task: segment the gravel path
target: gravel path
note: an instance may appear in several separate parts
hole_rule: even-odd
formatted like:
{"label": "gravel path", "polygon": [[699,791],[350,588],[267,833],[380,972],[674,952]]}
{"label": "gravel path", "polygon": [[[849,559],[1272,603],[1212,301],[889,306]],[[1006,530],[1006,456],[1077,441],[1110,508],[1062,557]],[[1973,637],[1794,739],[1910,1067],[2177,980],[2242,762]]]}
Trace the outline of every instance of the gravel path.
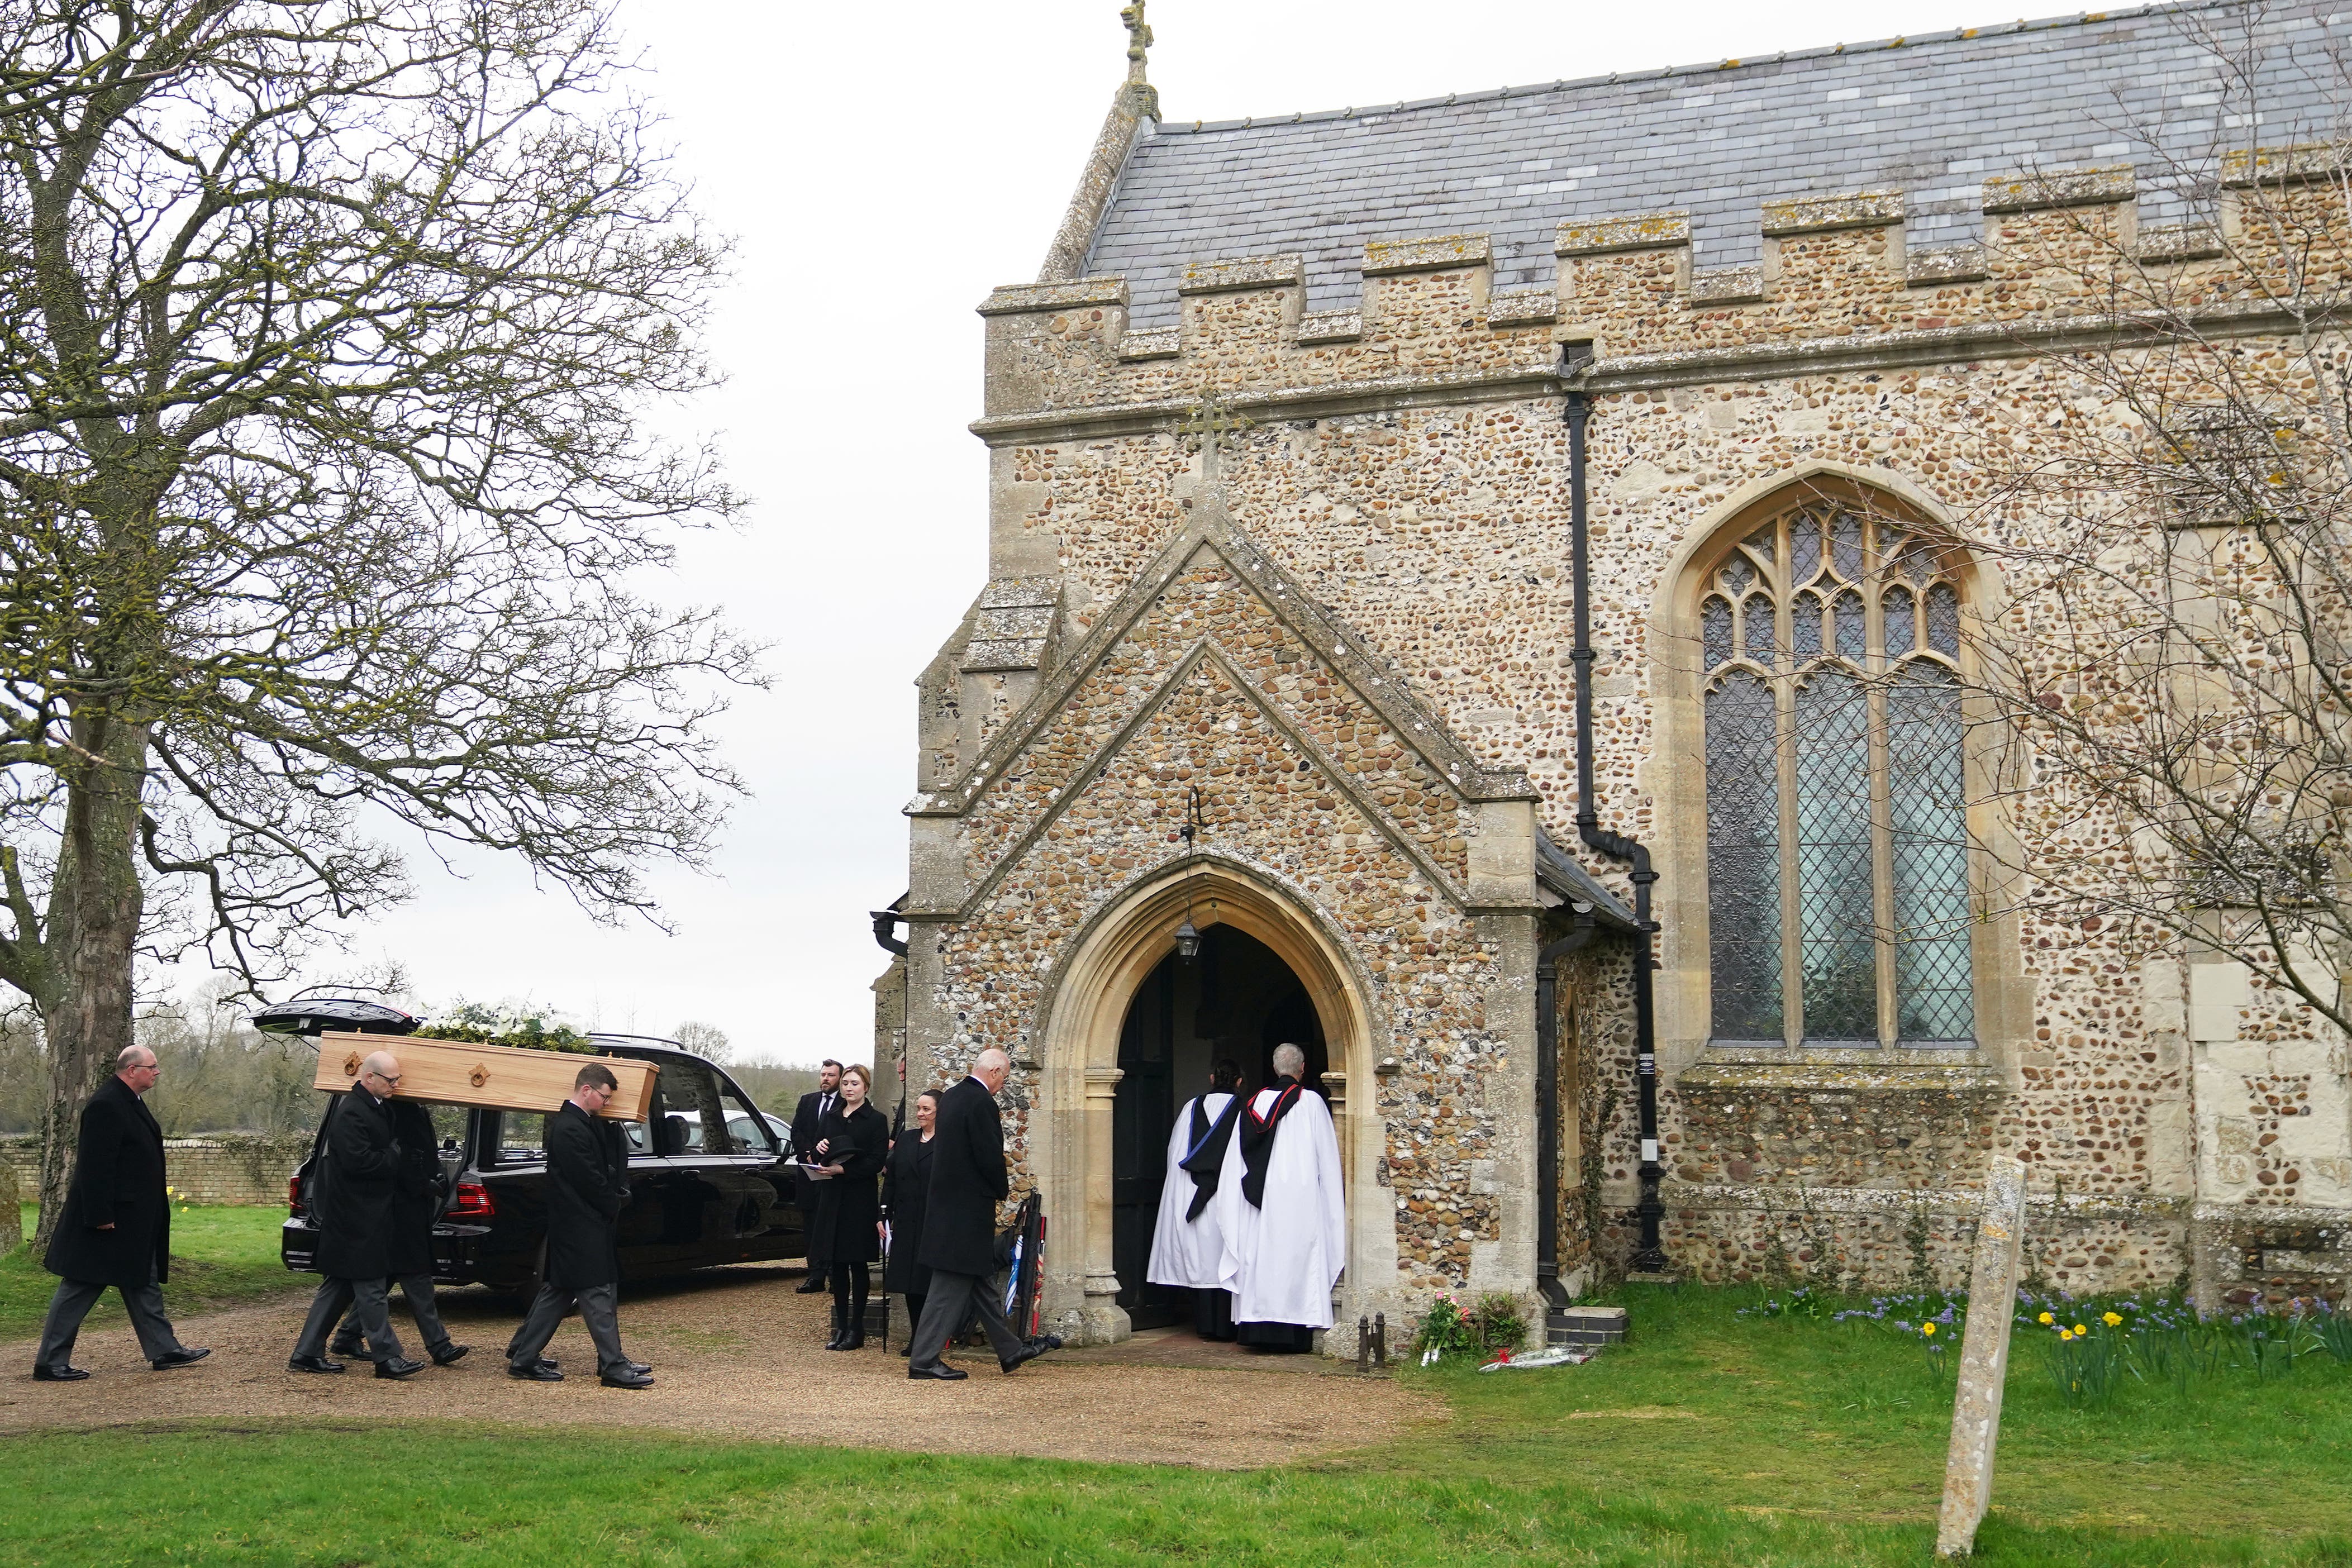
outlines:
{"label": "gravel path", "polygon": [[[29,1342],[0,1345],[0,1433],[184,1419],[461,1419],[477,1424],[636,1427],[740,1438],[1245,1469],[1390,1441],[1444,1412],[1442,1404],[1382,1379],[1361,1379],[1309,1358],[1245,1358],[1209,1366],[1189,1335],[1161,1358],[1144,1346],[1111,1359],[1093,1351],[1046,1356],[1005,1377],[984,1349],[950,1356],[972,1375],[961,1384],[915,1384],[905,1378],[901,1324],[894,1322],[891,1351],[824,1352],[827,1298],[793,1294],[800,1270],[750,1264],[635,1291],[623,1300],[620,1322],[629,1354],[656,1366],[656,1388],[636,1393],[599,1386],[586,1333],[573,1317],[549,1348],[571,1375],[563,1385],[530,1385],[506,1377],[500,1354],[517,1322],[513,1305],[469,1289],[442,1297],[453,1335],[476,1348],[464,1362],[401,1382],[373,1379],[363,1361],[340,1378],[293,1375],[283,1368],[308,1303],[296,1298],[187,1320],[178,1325],[184,1342],[215,1347],[207,1362],[163,1375],[146,1368],[125,1325],[86,1331],[75,1358],[93,1377],[71,1385],[34,1382]],[[413,1325],[395,1303],[394,1322],[409,1354],[420,1355]],[[842,1411],[864,1413],[854,1430],[841,1429]]]}

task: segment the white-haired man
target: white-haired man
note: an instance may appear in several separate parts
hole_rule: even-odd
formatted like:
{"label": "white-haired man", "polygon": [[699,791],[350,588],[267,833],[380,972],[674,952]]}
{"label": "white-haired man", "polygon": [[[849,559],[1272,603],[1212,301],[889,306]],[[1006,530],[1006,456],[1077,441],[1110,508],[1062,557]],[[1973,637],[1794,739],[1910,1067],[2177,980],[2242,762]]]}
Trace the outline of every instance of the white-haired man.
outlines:
{"label": "white-haired man", "polygon": [[992,1047],[979,1053],[969,1076],[939,1096],[934,1125],[932,1166],[918,1263],[932,1271],[923,1313],[911,1336],[908,1376],[915,1380],[961,1380],[968,1375],[940,1359],[968,1312],[975,1313],[1006,1375],[1063,1343],[1053,1333],[1024,1341],[1007,1321],[988,1280],[993,1272],[997,1207],[1010,1191],[1001,1119],[995,1098],[1009,1074],[1009,1058]]}
{"label": "white-haired man", "polygon": [[316,1235],[315,1265],[323,1278],[289,1364],[289,1372],[340,1375],[346,1364],[328,1358],[329,1337],[347,1310],[356,1307],[375,1376],[401,1380],[422,1371],[426,1364],[405,1357],[388,1317],[391,1233],[396,1220],[392,1213],[404,1163],[388,1102],[402,1080],[401,1064],[390,1051],[376,1051],[365,1057],[356,1083],[329,1111],[322,1141],[322,1160],[314,1163],[306,1183]]}
{"label": "white-haired man", "polygon": [[1265,1352],[1310,1351],[1315,1332],[1332,1325],[1330,1293],[1347,1260],[1344,1197],[1335,1125],[1322,1097],[1302,1087],[1306,1053],[1296,1044],[1283,1043],[1272,1054],[1276,1082],[1254,1094],[1244,1108],[1226,1154],[1214,1200],[1223,1247],[1219,1279],[1232,1295],[1236,1342]]}

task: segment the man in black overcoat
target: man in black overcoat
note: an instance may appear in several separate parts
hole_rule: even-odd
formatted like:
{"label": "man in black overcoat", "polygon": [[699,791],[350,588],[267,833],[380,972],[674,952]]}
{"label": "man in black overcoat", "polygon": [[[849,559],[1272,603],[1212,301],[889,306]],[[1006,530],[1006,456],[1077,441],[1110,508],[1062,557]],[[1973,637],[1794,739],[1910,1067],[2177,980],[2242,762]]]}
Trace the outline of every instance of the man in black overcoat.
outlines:
{"label": "man in black overcoat", "polygon": [[[399,1287],[435,1365],[449,1365],[466,1354],[471,1346],[455,1343],[439,1317],[435,1291],[432,1233],[443,1206],[444,1179],[429,1109],[415,1101],[396,1100],[386,1103],[401,1157],[387,1236],[388,1280]],[[364,1327],[355,1301],[338,1329],[329,1354],[348,1358],[361,1355]]]}
{"label": "man in black overcoat", "polygon": [[908,1377],[919,1380],[957,1380],[968,1375],[940,1361],[953,1331],[974,1312],[1007,1374],[1063,1343],[1055,1334],[1024,1342],[1006,1321],[992,1284],[998,1206],[1009,1193],[1001,1118],[995,1099],[1009,1071],[1009,1059],[993,1047],[980,1053],[970,1076],[940,1095],[932,1146],[932,1167],[917,1261],[931,1270],[930,1285],[910,1349]]}
{"label": "man in black overcoat", "polygon": [[207,1356],[208,1349],[183,1347],[164,1313],[160,1284],[167,1276],[171,1204],[166,1191],[163,1140],[159,1124],[140,1099],[157,1081],[157,1058],[144,1047],[133,1045],[120,1052],[115,1071],[84,1106],[80,1118],[76,1166],[43,1267],[61,1278],[49,1307],[36,1356],[34,1376],[43,1382],[81,1381],[89,1375],[69,1364],[81,1322],[108,1286],[116,1287],[124,1302],[143,1354],[157,1371],[185,1365]]}
{"label": "man in black overcoat", "polygon": [[[799,1101],[790,1126],[794,1157],[804,1164],[819,1165],[825,1163],[815,1147],[823,1135],[822,1124],[839,1103],[838,1089],[843,1065],[829,1058],[821,1064],[819,1090],[803,1095]],[[804,1238],[813,1236],[819,1193],[817,1184],[801,1176],[798,1191]],[[823,1260],[811,1256],[807,1261],[807,1276],[797,1289],[797,1293],[817,1293],[827,1290],[826,1271]]]}
{"label": "man in black overcoat", "polygon": [[393,1236],[400,1222],[394,1211],[406,1157],[395,1133],[390,1096],[401,1080],[400,1063],[390,1051],[376,1051],[364,1059],[357,1082],[331,1107],[307,1184],[316,1236],[315,1265],[323,1278],[288,1365],[290,1372],[341,1374],[345,1364],[328,1358],[329,1336],[346,1312],[355,1308],[377,1378],[414,1376],[425,1364],[406,1358],[388,1319],[388,1292]]}
{"label": "man in black overcoat", "polygon": [[508,1350],[509,1375],[520,1380],[562,1381],[562,1374],[542,1354],[563,1317],[576,1306],[595,1346],[601,1381],[606,1386],[637,1389],[654,1385],[649,1368],[631,1361],[624,1354],[617,1326],[617,1218],[630,1197],[626,1146],[620,1125],[598,1115],[617,1091],[617,1081],[608,1067],[593,1061],[579,1070],[572,1094],[549,1121],[546,1134],[548,1249],[544,1279]]}

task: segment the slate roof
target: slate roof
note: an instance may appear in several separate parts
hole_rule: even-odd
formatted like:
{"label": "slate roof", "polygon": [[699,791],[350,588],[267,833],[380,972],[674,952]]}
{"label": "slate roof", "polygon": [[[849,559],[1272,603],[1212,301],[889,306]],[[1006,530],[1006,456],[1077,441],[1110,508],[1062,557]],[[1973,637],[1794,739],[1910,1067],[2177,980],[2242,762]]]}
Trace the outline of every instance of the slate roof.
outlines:
{"label": "slate roof", "polygon": [[[1129,277],[1136,328],[1170,325],[1177,319],[1176,276],[1192,261],[1302,253],[1309,311],[1349,308],[1359,294],[1365,242],[1467,233],[1493,235],[1496,288],[1551,283],[1559,222],[1682,208],[1690,211],[1696,265],[1736,265],[1759,257],[1759,205],[1769,197],[1895,188],[1907,192],[1907,239],[1916,246],[1979,236],[1982,180],[2015,171],[2130,162],[2138,167],[2144,222],[2201,215],[2198,193],[2161,188],[2173,160],[2208,161],[2216,143],[2244,145],[2246,97],[2260,99],[2263,144],[2322,139],[2336,122],[2329,106],[2352,82],[2336,57],[2352,44],[2352,8],[2222,1],[2000,26],[1384,106],[1213,123],[1167,120],[1136,144],[1102,219],[1086,271]],[[2230,72],[2216,48],[2251,68]]]}

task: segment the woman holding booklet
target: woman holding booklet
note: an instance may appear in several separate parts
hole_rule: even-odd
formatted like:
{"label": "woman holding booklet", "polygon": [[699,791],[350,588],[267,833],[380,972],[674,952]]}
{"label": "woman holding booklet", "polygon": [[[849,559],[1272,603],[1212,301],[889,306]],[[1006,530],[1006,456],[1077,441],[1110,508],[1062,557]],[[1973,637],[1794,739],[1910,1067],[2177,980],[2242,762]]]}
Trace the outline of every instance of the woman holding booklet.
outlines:
{"label": "woman holding booklet", "polygon": [[827,1179],[820,1181],[808,1246],[810,1268],[824,1267],[832,1287],[834,1308],[828,1350],[862,1349],[869,1285],[867,1266],[879,1256],[879,1206],[877,1187],[890,1143],[887,1120],[870,1103],[871,1069],[856,1064],[844,1070],[835,1107],[821,1124],[815,1149]]}

